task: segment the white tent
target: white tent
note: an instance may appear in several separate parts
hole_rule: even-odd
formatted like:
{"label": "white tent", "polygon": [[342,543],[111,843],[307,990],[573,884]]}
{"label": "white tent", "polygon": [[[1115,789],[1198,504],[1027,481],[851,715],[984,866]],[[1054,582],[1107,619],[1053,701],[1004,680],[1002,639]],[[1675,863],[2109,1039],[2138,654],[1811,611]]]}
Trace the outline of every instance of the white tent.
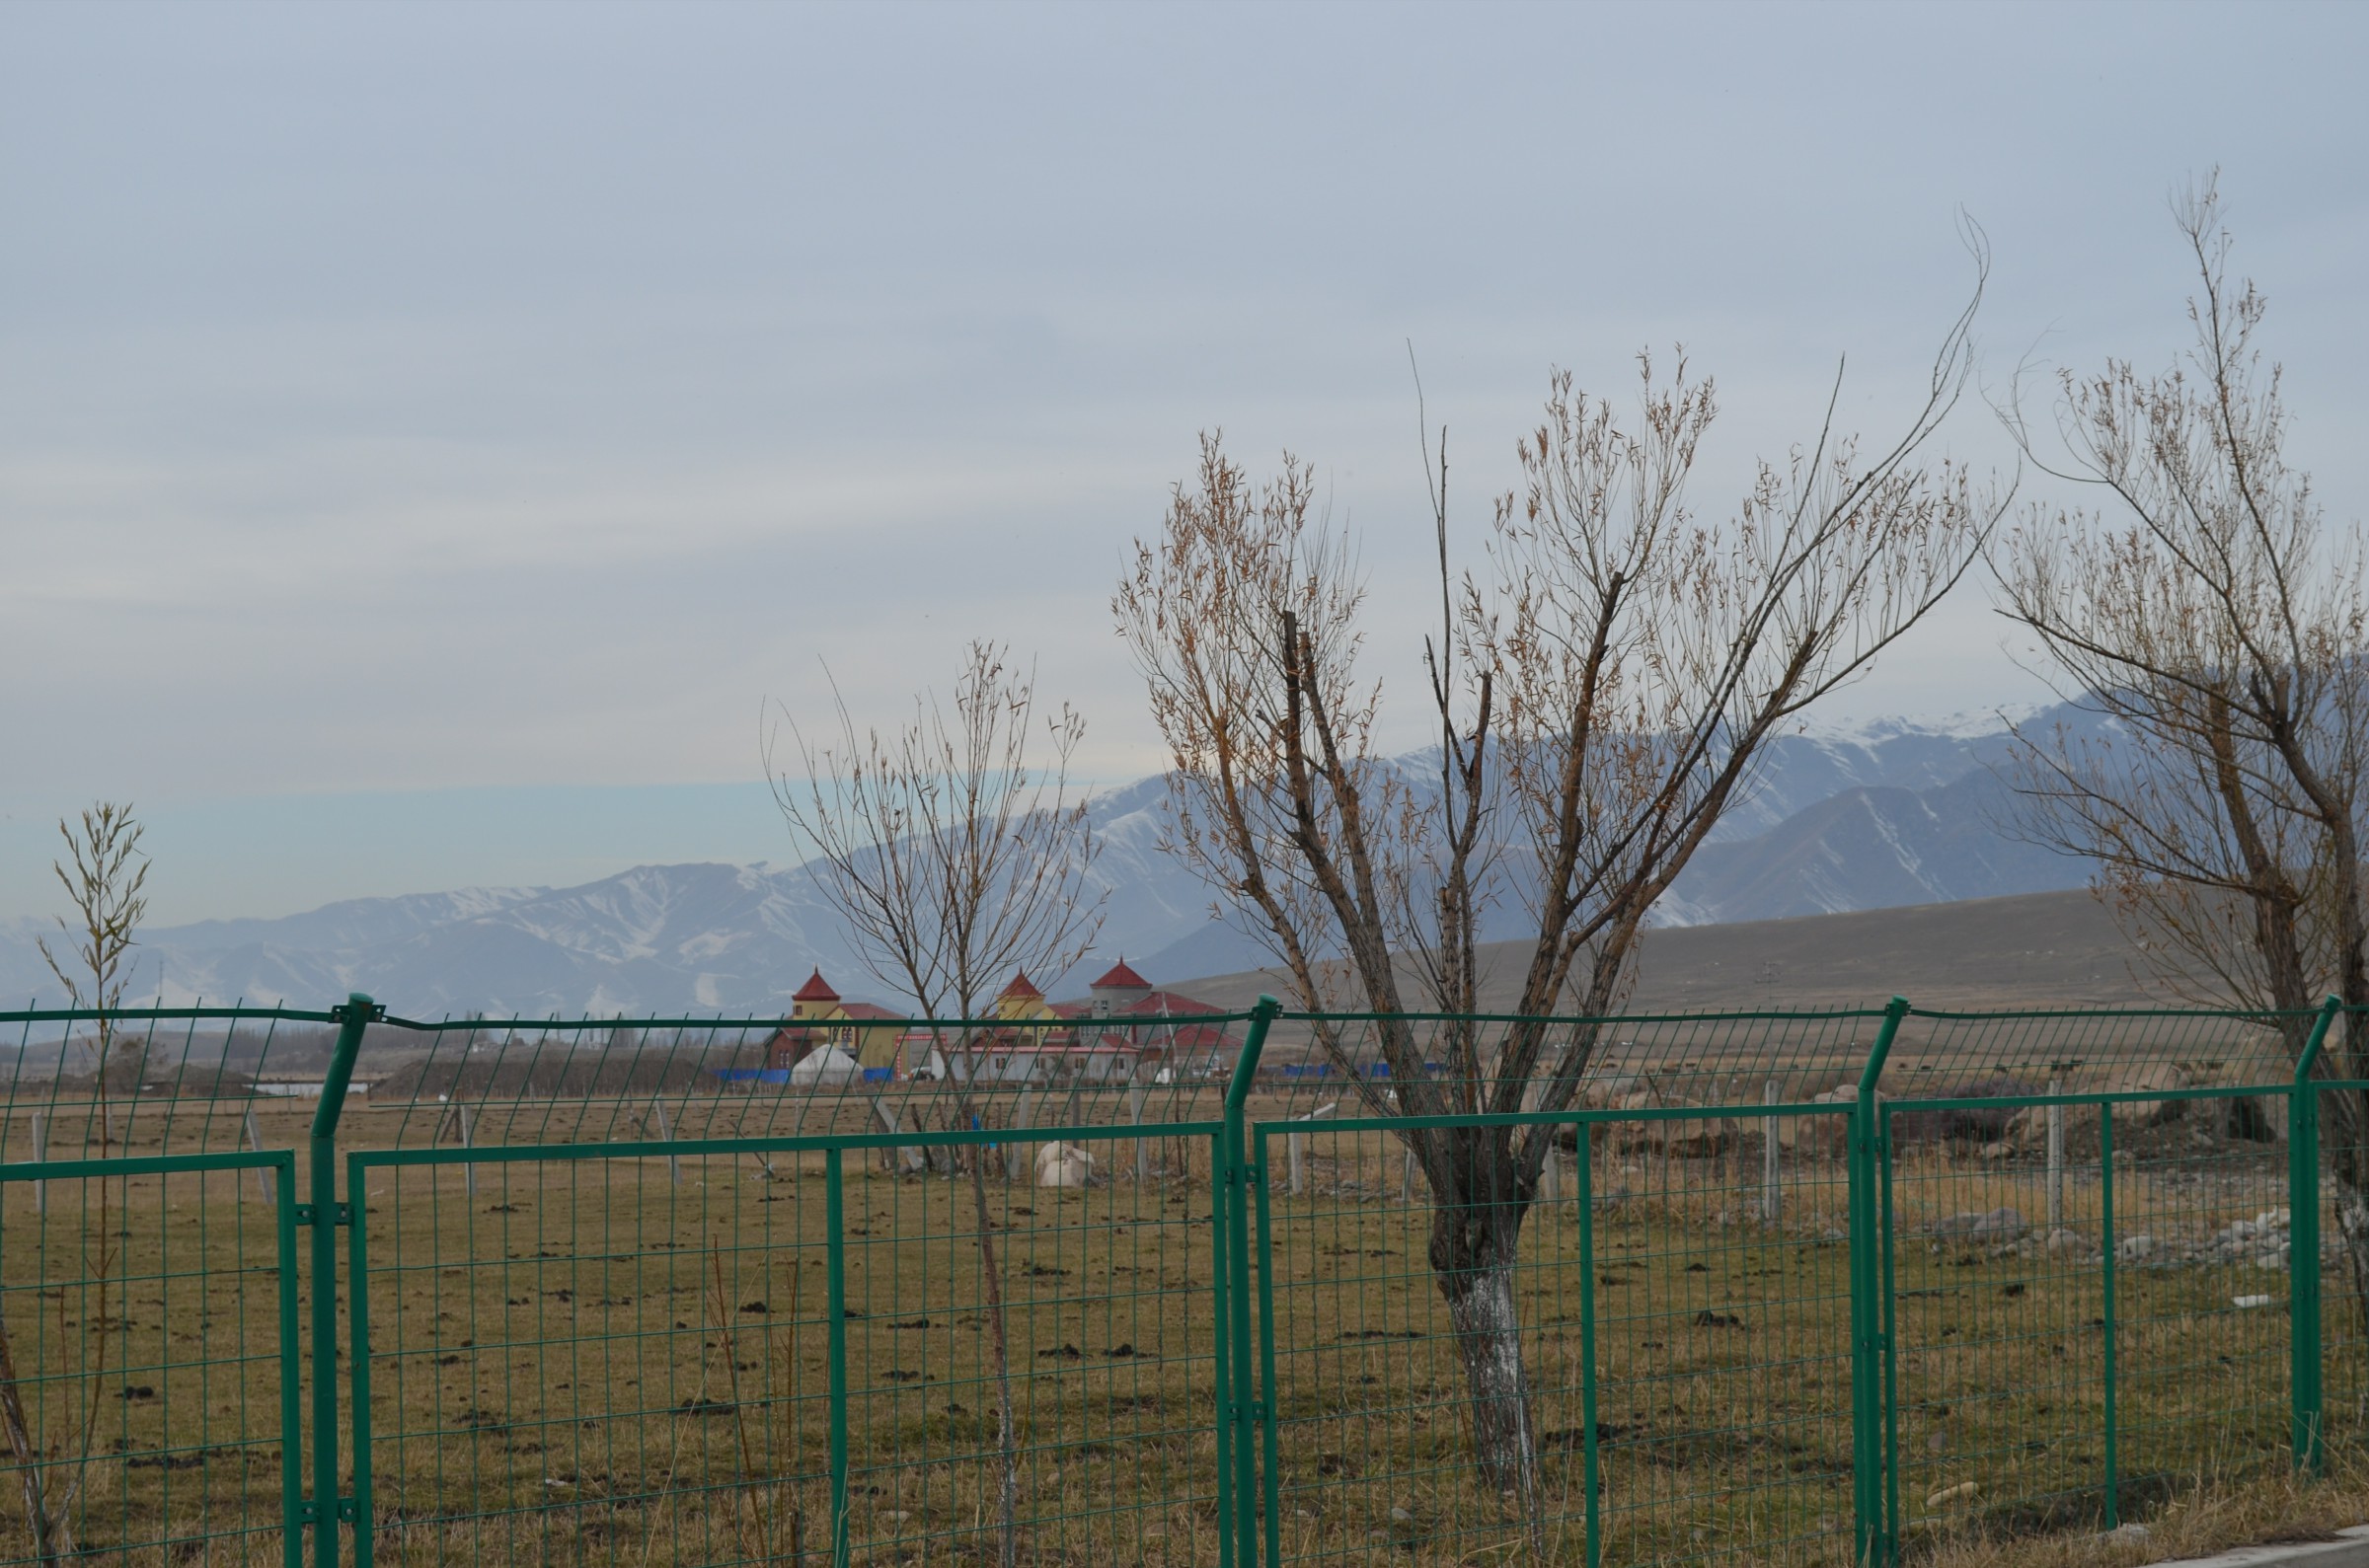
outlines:
{"label": "white tent", "polygon": [[856,1060],[837,1047],[826,1046],[809,1054],[790,1068],[790,1081],[795,1085],[839,1085],[855,1082],[861,1077],[861,1069]]}

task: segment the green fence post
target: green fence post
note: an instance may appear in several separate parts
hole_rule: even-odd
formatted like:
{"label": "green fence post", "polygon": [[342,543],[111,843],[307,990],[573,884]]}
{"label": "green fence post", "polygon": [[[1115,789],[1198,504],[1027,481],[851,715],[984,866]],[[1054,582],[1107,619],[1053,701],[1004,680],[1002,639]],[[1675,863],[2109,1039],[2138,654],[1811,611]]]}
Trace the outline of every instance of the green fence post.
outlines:
{"label": "green fence post", "polygon": [[1228,1275],[1221,1299],[1231,1342],[1223,1371],[1231,1376],[1231,1388],[1220,1388],[1221,1428],[1228,1434],[1233,1472],[1230,1478],[1236,1564],[1249,1568],[1258,1561],[1259,1513],[1255,1451],[1257,1436],[1250,1307],[1249,1183],[1264,1176],[1248,1161],[1244,1127],[1247,1098],[1272,1022],[1282,1004],[1263,994],[1255,1004],[1246,1041],[1228,1081],[1221,1127],[1223,1165],[1221,1193],[1213,1194],[1213,1209],[1224,1209],[1220,1270]]}
{"label": "green fence post", "polygon": [[1883,1526],[1886,1477],[1892,1456],[1884,1453],[1882,1434],[1885,1427],[1880,1369],[1884,1349],[1879,1299],[1881,1280],[1876,1193],[1880,1136],[1876,1107],[1876,1085],[1910,1003],[1896,996],[1887,1004],[1877,1037],[1863,1067],[1853,1107],[1847,1167],[1850,1225],[1848,1236],[1852,1333],[1855,1536],[1855,1561],[1872,1566],[1888,1563],[1892,1555]]}
{"label": "green fence post", "polygon": [[2100,1103],[2102,1279],[2104,1492],[2102,1526],[2108,1531],[2119,1528],[2118,1381],[2116,1282],[2115,1181],[2113,1163],[2113,1101]]}
{"label": "green fence post", "polygon": [[1575,1183],[1577,1204],[1580,1303],[1581,1441],[1583,1460],[1585,1568],[1599,1568],[1602,1533],[1596,1340],[1596,1282],[1593,1251],[1592,1136],[1594,1122],[1583,1120],[1576,1124]]}
{"label": "green fence post", "polygon": [[1280,1560],[1279,1528],[1280,1507],[1272,1269],[1270,1185],[1263,1179],[1270,1141],[1268,1129],[1262,1127],[1255,1138],[1256,1157],[1251,1165],[1256,1202],[1258,1250],[1258,1339],[1260,1358],[1260,1400],[1257,1407],[1261,1432],[1266,1556],[1269,1567]]}
{"label": "green fence post", "polygon": [[1216,1390],[1215,1457],[1218,1568],[1234,1568],[1240,1527],[1235,1502],[1234,1327],[1230,1299],[1233,1250],[1228,1242],[1233,1172],[1223,1126],[1211,1138],[1211,1257],[1213,1313],[1212,1370]]}
{"label": "green fence post", "polygon": [[835,1146],[825,1152],[826,1328],[829,1440],[829,1474],[833,1568],[846,1568],[850,1558],[848,1397],[846,1364],[843,1151]]}
{"label": "green fence post", "polygon": [[1887,1558],[1896,1558],[1902,1526],[1898,1453],[1896,1242],[1890,1135],[1890,1113],[1877,1107],[1877,1189],[1873,1198],[1879,1219],[1876,1229],[1880,1254],[1878,1293],[1880,1315],[1882,1426],[1880,1440],[1883,1462],[1883,1519]]}
{"label": "green fence post", "polygon": [[283,1525],[283,1568],[302,1568],[305,1508],[303,1491],[300,1325],[301,1321],[296,1228],[296,1184],[293,1155],[271,1167],[282,1351],[279,1361],[281,1391]]}
{"label": "green fence post", "polygon": [[338,1558],[339,1525],[351,1511],[340,1498],[338,1419],[337,1242],[338,1202],[336,1198],[335,1140],[355,1060],[367,1023],[384,1016],[385,1010],[364,994],[353,993],[346,1004],[330,1010],[340,1027],[310,1136],[311,1205],[298,1219],[312,1227],[314,1494],[306,1518],[315,1531],[315,1561],[319,1568],[335,1568]]}
{"label": "green fence post", "polygon": [[2341,998],[2331,994],[2324,1003],[2297,1063],[2289,1094],[2289,1245],[2291,1390],[2291,1440],[2296,1467],[2314,1475],[2325,1470],[2324,1418],[2325,1403],[2320,1221],[2320,1115],[2313,1076],[2333,1020],[2341,1008]]}
{"label": "green fence post", "polygon": [[[370,1473],[371,1392],[369,1345],[366,1204],[351,1202],[348,1261],[349,1400],[352,1443],[350,1511],[356,1527],[352,1568],[372,1568],[374,1553],[373,1531],[366,1523],[372,1519]],[[347,1193],[362,1195],[368,1188],[359,1155],[349,1157]]]}

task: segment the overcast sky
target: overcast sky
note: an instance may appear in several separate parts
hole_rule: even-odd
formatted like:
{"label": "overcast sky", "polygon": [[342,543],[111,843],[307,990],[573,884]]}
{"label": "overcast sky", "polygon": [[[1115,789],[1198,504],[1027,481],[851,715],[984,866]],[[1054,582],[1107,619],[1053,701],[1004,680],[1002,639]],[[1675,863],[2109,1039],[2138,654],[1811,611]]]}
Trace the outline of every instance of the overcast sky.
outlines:
{"label": "overcast sky", "polygon": [[[567,882],[648,859],[788,856],[756,781],[761,705],[813,713],[825,658],[860,710],[889,713],[982,634],[1037,654],[1045,687],[1088,711],[1097,778],[1139,776],[1160,760],[1106,610],[1117,564],[1212,425],[1260,469],[1286,446],[1313,462],[1373,569],[1383,669],[1413,691],[1412,643],[1388,623],[1420,602],[1424,528],[1408,341],[1455,449],[1461,539],[1475,542],[1553,366],[1621,389],[1639,347],[1683,341],[1726,407],[1696,500],[1715,507],[1755,457],[1806,436],[1842,355],[1848,420],[1887,433],[1972,279],[1956,213],[1987,231],[1996,265],[1980,328],[1985,380],[2003,390],[2020,362],[2165,361],[2181,343],[2184,273],[2166,191],[2218,164],[2244,269],[2271,294],[2266,345],[2290,365],[2296,448],[2340,519],[2364,513],[2369,10],[2347,6],[962,7],[93,5],[0,7],[0,917],[46,910],[44,820],[98,795],[136,799],[153,819],[158,917],[280,913],[337,897],[485,882]],[[2029,699],[1978,585],[1843,704],[1844,712],[1946,713]],[[1952,452],[2002,462],[1997,429],[1975,405],[1949,431]]]}

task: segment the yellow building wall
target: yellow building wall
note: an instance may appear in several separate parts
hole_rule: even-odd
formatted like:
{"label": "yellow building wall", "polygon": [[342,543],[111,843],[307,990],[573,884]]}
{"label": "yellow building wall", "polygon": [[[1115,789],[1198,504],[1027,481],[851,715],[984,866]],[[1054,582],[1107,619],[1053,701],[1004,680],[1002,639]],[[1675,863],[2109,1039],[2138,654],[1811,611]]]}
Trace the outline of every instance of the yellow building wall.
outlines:
{"label": "yellow building wall", "polygon": [[1034,997],[1007,995],[997,999],[995,1017],[1007,1021],[1055,1020],[1061,1016],[1039,996]]}

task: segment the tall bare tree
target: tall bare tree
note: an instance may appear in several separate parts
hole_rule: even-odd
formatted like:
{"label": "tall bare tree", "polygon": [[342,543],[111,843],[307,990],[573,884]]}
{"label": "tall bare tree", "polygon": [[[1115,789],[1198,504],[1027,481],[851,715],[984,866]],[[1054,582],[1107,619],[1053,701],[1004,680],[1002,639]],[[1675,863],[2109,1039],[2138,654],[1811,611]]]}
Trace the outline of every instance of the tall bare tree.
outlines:
{"label": "tall bare tree", "polygon": [[[978,640],[969,645],[950,709],[933,694],[919,696],[910,722],[887,733],[859,726],[834,687],[837,738],[810,742],[786,710],[765,742],[766,765],[778,805],[802,848],[810,848],[824,895],[848,926],[860,958],[877,980],[913,1000],[922,1017],[976,1018],[1006,975],[1029,968],[1049,979],[1081,959],[1099,930],[1104,899],[1089,877],[1098,850],[1083,787],[1069,774],[1085,721],[1067,707],[1039,720],[1033,671],[1019,669],[1004,646]],[[974,1157],[968,1167],[999,1405],[1001,1562],[1010,1568],[1017,1562],[1018,1459],[1008,1333],[982,1163]],[[963,1124],[971,1122],[975,1064],[959,1040],[949,1083]],[[1042,767],[1032,760],[1041,746],[1052,759]]]}
{"label": "tall bare tree", "polygon": [[[92,1032],[83,1042],[93,1086],[92,1106],[102,1157],[112,1149],[111,1092],[122,1080],[115,1016],[131,982],[130,950],[147,906],[143,887],[150,863],[138,847],[143,832],[129,805],[104,801],[81,813],[79,825],[58,824],[68,854],[52,865],[74,912],[57,923],[71,944],[63,957],[43,938],[38,947],[74,1009],[92,1011]],[[26,1405],[10,1327],[0,1315],[0,1428],[17,1470],[35,1561],[50,1565],[74,1556],[73,1518],[93,1455],[102,1389],[115,1346],[110,1296],[121,1259],[114,1215],[119,1178],[99,1177],[96,1228],[83,1232],[83,1266],[97,1292],[90,1331],[68,1347],[80,1358],[65,1377],[42,1378],[62,1415],[47,1457]],[[127,1048],[144,1059],[144,1040]]]}
{"label": "tall bare tree", "polygon": [[[1835,427],[1831,400],[1809,444],[1759,473],[1732,518],[1711,527],[1688,512],[1685,487],[1717,410],[1713,386],[1679,366],[1665,383],[1643,358],[1636,421],[1555,375],[1540,425],[1516,447],[1526,485],[1497,504],[1481,570],[1451,575],[1445,446],[1425,447],[1428,496],[1442,568],[1442,621],[1423,648],[1436,752],[1417,767],[1377,753],[1378,684],[1361,674],[1363,587],[1344,532],[1314,512],[1307,470],[1287,456],[1279,479],[1259,486],[1206,436],[1195,483],[1176,488],[1159,538],[1140,542],[1113,603],[1173,760],[1168,845],[1261,931],[1305,1007],[1353,993],[1372,1010],[1391,1090],[1357,1077],[1370,1110],[1414,1116],[1569,1107],[1598,1041],[1594,1027],[1524,1022],[1486,1039],[1477,1023],[1451,1021],[1429,1039],[1403,1015],[1412,1005],[1458,1015],[1479,1011],[1479,917],[1493,898],[1523,900],[1530,933],[1517,1012],[1602,1017],[1623,994],[1647,913],[1749,785],[1765,746],[1923,617],[1963,575],[1997,512],[1958,468],[1924,456],[1964,385],[1974,302],[1944,336],[1924,398],[1893,442],[1870,453]],[[1455,1126],[1402,1130],[1433,1194],[1429,1256],[1466,1368],[1476,1460],[1488,1483],[1534,1503],[1537,1444],[1515,1309],[1513,1262],[1552,1137],[1546,1128]],[[1444,1077],[1425,1073],[1426,1043],[1449,1058]]]}
{"label": "tall bare tree", "polygon": [[[2282,1010],[2289,1049],[2302,1047],[2310,1007],[2331,989],[2353,1008],[2369,1005],[2360,833],[2369,781],[2369,606],[2360,530],[2329,528],[2307,473],[2288,464],[2280,372],[2254,345],[2267,303],[2252,282],[2232,282],[2218,189],[2210,178],[2176,197],[2173,214],[2198,280],[2187,311],[2195,341],[2176,365],[2152,374],[2116,358],[2093,375],[2059,374],[2055,443],[2043,454],[2019,404],[2006,410],[2011,429],[2044,471],[2092,489],[2098,508],[2034,509],[2002,541],[2002,611],[2032,633],[2060,695],[2105,721],[2079,736],[2063,726],[2018,732],[2023,826],[2034,838],[2098,859],[2097,888],[2150,958],[2158,982],[2183,998]],[[2329,1146],[2357,1293],[2369,1305],[2369,1106],[2356,1092],[2323,1095],[2335,1133]],[[2332,1055],[2343,1078],[2369,1073],[2369,1043],[2355,1013]]]}

